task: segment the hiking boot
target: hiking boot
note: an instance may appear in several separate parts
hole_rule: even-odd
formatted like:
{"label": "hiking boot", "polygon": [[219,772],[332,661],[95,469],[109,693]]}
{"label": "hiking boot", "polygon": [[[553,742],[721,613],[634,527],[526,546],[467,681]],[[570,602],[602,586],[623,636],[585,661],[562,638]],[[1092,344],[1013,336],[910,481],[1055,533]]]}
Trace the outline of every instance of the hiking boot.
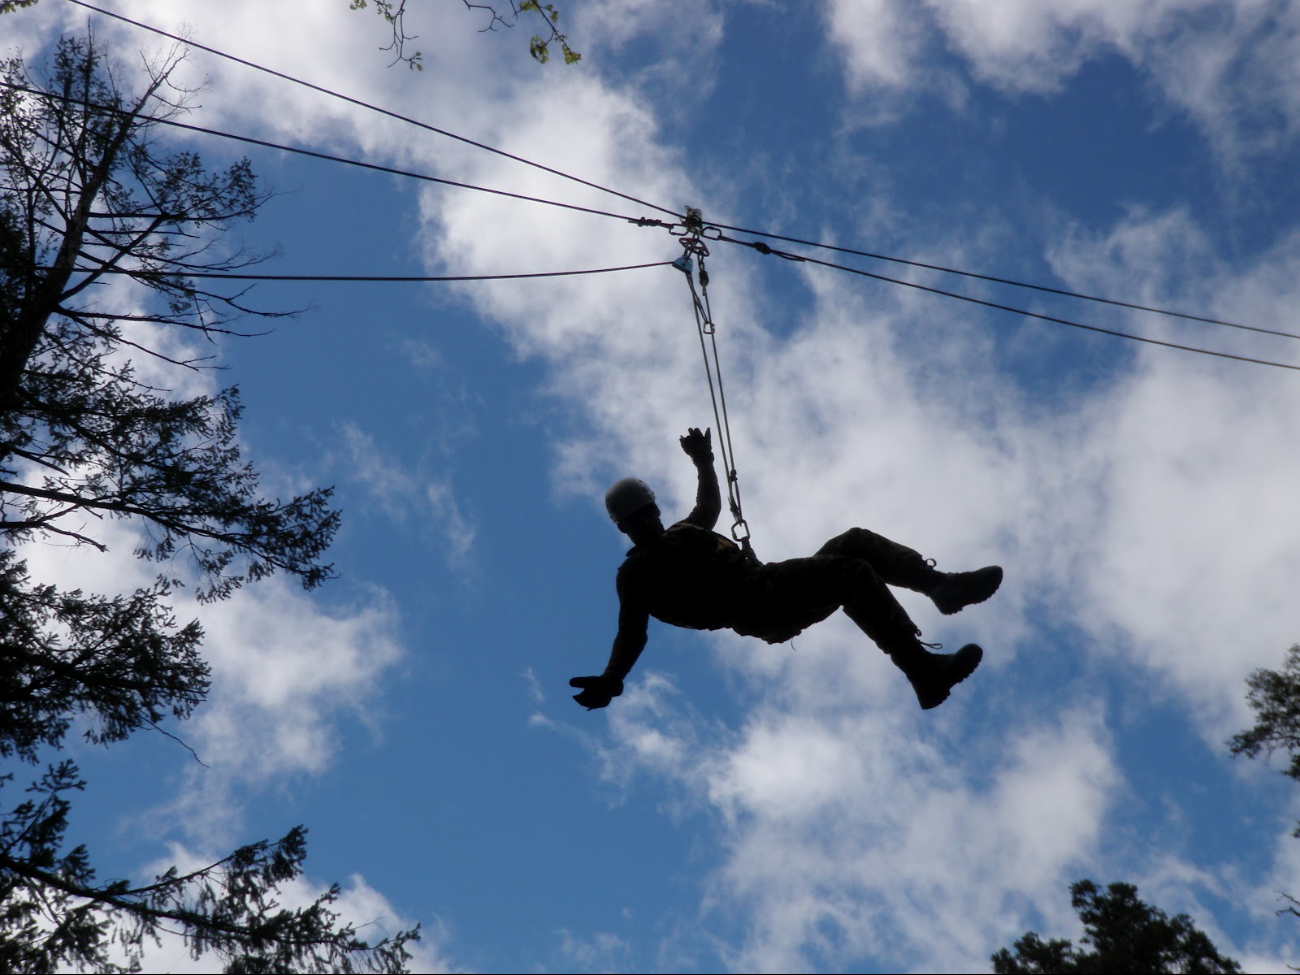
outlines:
{"label": "hiking boot", "polygon": [[952,654],[935,654],[925,651],[921,655],[909,660],[903,670],[912,685],[922,709],[932,709],[943,703],[949,696],[951,688],[971,675],[982,661],[982,650],[978,645],[969,644]]}
{"label": "hiking boot", "polygon": [[955,614],[967,606],[983,602],[996,592],[1003,578],[1003,569],[998,566],[989,566],[974,571],[957,573],[936,573],[940,578],[929,587],[927,594],[942,614],[948,615]]}

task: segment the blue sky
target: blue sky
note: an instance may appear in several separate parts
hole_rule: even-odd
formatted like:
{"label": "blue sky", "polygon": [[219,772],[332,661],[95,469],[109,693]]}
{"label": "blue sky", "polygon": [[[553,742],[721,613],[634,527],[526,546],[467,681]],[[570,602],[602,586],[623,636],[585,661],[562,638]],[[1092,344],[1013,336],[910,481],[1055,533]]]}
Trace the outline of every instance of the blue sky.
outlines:
{"label": "blue sky", "polygon": [[[419,970],[973,971],[1026,930],[1075,936],[1069,882],[1128,880],[1168,912],[1186,911],[1249,971],[1286,970],[1300,929],[1275,915],[1278,890],[1298,890],[1295,790],[1271,769],[1230,759],[1222,741],[1248,723],[1243,680],[1300,638],[1294,593],[1300,562],[1294,422],[1300,403],[1297,373],[1127,342],[714,243],[709,267],[746,512],[761,557],[794,558],[854,524],[898,538],[951,570],[1001,563],[1007,580],[996,599],[951,618],[901,593],[928,638],[985,646],[985,664],[941,709],[923,714],[890,662],[839,616],[783,646],[655,626],[624,697],[590,715],[570,701],[567,678],[603,667],[616,622],[613,576],[626,547],[600,506],[606,484],[629,473],[653,483],[670,518],[689,509],[694,475],[675,438],[711,420],[685,283],[672,268],[530,282],[259,286],[263,305],[310,309],[266,336],[222,345],[223,372],[156,378],[184,390],[239,383],[247,408],[241,435],[272,493],[334,483],[345,523],[331,554],[342,578],[310,596],[277,579],[213,607],[178,599],[178,615],[202,617],[216,677],[211,701],[178,732],[210,767],[160,736],[77,753],[91,783],[72,820],[105,875],[145,876],[160,863],[193,862],[306,822],[309,882],[344,881],[350,917],[425,928]],[[699,205],[708,220],[1294,332],[1300,287],[1300,3],[1256,0],[826,0],[817,3],[590,0],[560,6],[580,64],[539,66],[526,57],[528,27],[485,33],[459,2],[414,4],[424,72],[387,67],[379,18],[324,0],[122,0],[112,10],[659,205]],[[671,260],[681,249],[666,231],[256,150],[253,167],[278,194],[242,237],[282,249],[275,273],[480,274],[570,270]],[[631,216],[660,214],[192,51],[193,123]],[[1293,342],[819,252],[824,259],[1081,322],[1239,355],[1300,364]],[[133,525],[105,525],[111,551],[32,549],[32,570],[59,582],[104,588],[150,578],[131,558]],[[84,29],[87,12],[61,0],[4,18],[4,42],[35,60],[60,31]],[[160,38],[96,17],[127,82]],[[244,151],[208,138],[197,145],[214,164]]]}

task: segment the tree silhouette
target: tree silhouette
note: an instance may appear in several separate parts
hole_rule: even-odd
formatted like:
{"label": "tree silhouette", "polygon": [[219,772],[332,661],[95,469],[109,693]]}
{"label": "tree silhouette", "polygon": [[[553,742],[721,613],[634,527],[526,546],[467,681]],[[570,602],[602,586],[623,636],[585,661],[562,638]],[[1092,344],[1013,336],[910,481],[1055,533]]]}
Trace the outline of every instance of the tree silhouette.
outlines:
{"label": "tree silhouette", "polygon": [[[1262,753],[1267,760],[1275,751],[1282,750],[1289,758],[1283,774],[1300,782],[1300,645],[1294,645],[1287,651],[1282,669],[1275,671],[1263,668],[1255,670],[1247,679],[1247,700],[1255,713],[1255,726],[1228,739],[1232,754],[1255,758]],[[1300,917],[1300,900],[1291,894],[1281,893],[1281,897],[1288,903],[1279,912]],[[1293,835],[1300,838],[1300,824],[1296,825]]]}
{"label": "tree silhouette", "polygon": [[1276,671],[1260,668],[1247,678],[1247,699],[1255,714],[1256,722],[1253,728],[1233,736],[1228,743],[1233,754],[1254,758],[1263,753],[1267,758],[1280,749],[1287,754],[1289,761],[1283,774],[1300,782],[1300,645],[1293,645],[1287,652],[1282,669]]}
{"label": "tree silhouette", "polygon": [[1104,893],[1087,878],[1071,885],[1072,903],[1086,928],[1079,949],[1066,939],[1042,940],[1031,931],[1014,943],[1013,950],[1002,949],[991,957],[995,975],[1033,975],[1037,973],[1095,973],[1099,975],[1150,975],[1154,973],[1240,973],[1237,962],[1220,955],[1207,936],[1183,913],[1169,919],[1165,912],[1138,899],[1135,885],[1112,882]]}
{"label": "tree silhouette", "polygon": [[[155,119],[182,111],[185,95],[171,80],[180,53],[150,64],[144,93],[127,97],[90,37],[61,40],[44,77],[17,58],[0,64],[0,529],[0,756],[32,764],[61,749],[74,717],[88,717],[87,739],[107,745],[171,716],[184,719],[206,697],[209,670],[199,653],[202,631],[196,621],[179,626],[165,600],[180,584],[195,584],[200,599],[220,600],[239,587],[281,570],[313,588],[333,573],[321,558],[339,523],[324,489],[282,501],[262,498],[256,471],[241,456],[235,430],[240,411],[237,389],[182,399],[150,383],[137,362],[151,356],[172,372],[201,364],[191,346],[233,333],[232,322],[249,311],[243,293],[210,286],[205,275],[240,268],[261,259],[223,236],[234,223],[252,218],[266,198],[246,161],[211,172],[194,152],[170,148],[155,135]],[[70,795],[85,786],[73,762],[57,760],[0,818],[0,964],[6,971],[117,970],[109,950],[118,945],[129,967],[139,967],[144,946],[166,932],[179,934],[195,957],[212,951],[236,971],[401,971],[413,930],[369,946],[331,910],[337,886],[303,909],[281,907],[279,887],[300,873],[306,832],[298,826],[276,843],[254,843],[203,869],[182,875],[172,870],[143,886],[97,880],[84,846],[64,852]],[[134,554],[159,566],[158,580],[125,596],[69,592],[31,580],[20,548],[44,541],[106,549],[96,530],[107,519],[130,519],[144,537]]]}

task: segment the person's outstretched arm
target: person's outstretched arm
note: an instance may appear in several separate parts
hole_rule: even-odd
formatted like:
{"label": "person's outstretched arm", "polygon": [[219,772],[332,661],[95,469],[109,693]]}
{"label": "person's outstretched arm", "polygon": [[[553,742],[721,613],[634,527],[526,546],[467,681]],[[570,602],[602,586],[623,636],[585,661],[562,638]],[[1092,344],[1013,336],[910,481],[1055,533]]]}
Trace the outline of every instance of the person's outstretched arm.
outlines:
{"label": "person's outstretched arm", "polygon": [[620,599],[619,625],[607,666],[601,675],[571,678],[570,686],[581,689],[574,697],[575,701],[589,710],[606,707],[613,698],[621,695],[625,678],[635,664],[646,644],[649,613],[634,596],[624,573],[620,571],[618,578],[618,587]]}
{"label": "person's outstretched arm", "polygon": [[711,445],[711,431],[706,429],[703,433],[697,428],[689,428],[687,435],[680,438],[682,449],[692,460],[697,468],[698,482],[696,505],[684,521],[707,530],[713,529],[721,513],[721,500],[719,484],[714,467],[714,457]]}

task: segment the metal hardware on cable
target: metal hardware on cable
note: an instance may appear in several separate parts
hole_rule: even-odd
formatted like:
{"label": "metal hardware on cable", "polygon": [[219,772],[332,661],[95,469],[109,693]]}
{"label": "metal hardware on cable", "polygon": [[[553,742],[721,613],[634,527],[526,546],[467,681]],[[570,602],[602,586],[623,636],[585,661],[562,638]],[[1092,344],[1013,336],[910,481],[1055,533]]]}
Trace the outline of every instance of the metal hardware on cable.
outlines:
{"label": "metal hardware on cable", "polygon": [[[686,215],[679,234],[676,226],[669,231],[678,238],[684,253],[671,264],[685,275],[690,291],[719,439],[718,445],[726,474],[728,504],[734,520],[731,529],[732,538],[738,542],[747,556],[756,560],[750,541],[750,530],[742,512],[740,493],[716,339],[716,327],[713,321],[707,290],[709,279],[704,259],[710,255],[705,239],[719,239],[708,234],[717,229],[704,226],[701,209],[686,207]],[[697,293],[694,271],[697,264],[700,288]]]}

